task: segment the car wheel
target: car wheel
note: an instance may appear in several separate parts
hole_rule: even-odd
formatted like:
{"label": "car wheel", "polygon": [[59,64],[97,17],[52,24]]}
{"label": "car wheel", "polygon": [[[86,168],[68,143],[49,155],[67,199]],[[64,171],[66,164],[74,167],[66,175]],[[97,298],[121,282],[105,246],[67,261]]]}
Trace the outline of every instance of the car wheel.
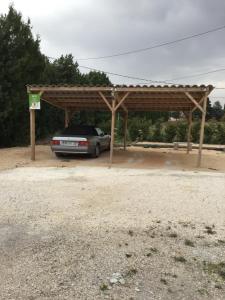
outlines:
{"label": "car wheel", "polygon": [[61,158],[63,155],[62,153],[56,152],[55,153],[55,154],[57,158]]}
{"label": "car wheel", "polygon": [[100,153],[100,149],[99,145],[96,145],[95,149],[92,155],[93,158],[95,158],[99,157]]}

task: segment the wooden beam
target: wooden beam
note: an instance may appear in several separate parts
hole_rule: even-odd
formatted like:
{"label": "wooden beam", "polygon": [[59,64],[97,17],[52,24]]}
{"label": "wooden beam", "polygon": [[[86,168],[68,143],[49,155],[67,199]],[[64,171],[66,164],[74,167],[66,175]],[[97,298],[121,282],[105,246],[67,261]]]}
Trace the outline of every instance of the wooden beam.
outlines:
{"label": "wooden beam", "polygon": [[204,140],[204,134],[205,120],[207,104],[207,94],[204,99],[203,106],[203,110],[201,124],[200,134],[199,149],[197,163],[197,167],[200,167],[201,166],[202,154],[202,148]]}
{"label": "wooden beam", "polygon": [[187,153],[188,155],[191,150],[191,141],[192,135],[191,137],[192,123],[192,111],[189,112],[188,121],[188,127],[187,142]]}
{"label": "wooden beam", "polygon": [[31,160],[34,161],[35,159],[35,111],[34,109],[30,109],[30,137],[31,153]]}
{"label": "wooden beam", "polygon": [[[145,93],[137,92],[132,93],[132,91],[128,98],[130,101],[137,100],[143,100],[147,99],[154,100],[154,99],[159,100],[176,100],[180,101],[181,100],[187,100],[185,95],[183,94],[185,93],[169,93],[163,92],[159,93],[159,92],[155,93],[149,92],[150,93],[143,92]],[[59,99],[63,99],[63,100],[68,98],[79,99],[82,101],[86,101],[86,99],[94,100],[94,101],[99,99],[99,93],[97,92],[92,92],[94,93],[89,92],[83,93],[78,92],[71,93],[73,92],[69,92],[63,93],[65,92],[55,93],[50,92],[48,93],[44,93],[44,98],[55,99],[55,98]],[[193,97],[197,100],[201,99],[202,97],[202,92],[201,94],[197,93],[192,93]],[[107,93],[107,97],[111,96],[111,95],[108,91]]]}
{"label": "wooden beam", "polygon": [[112,107],[111,114],[112,112],[111,123],[111,135],[110,152],[110,161],[109,159],[110,167],[113,161],[113,152],[114,142],[115,126],[115,116],[116,112],[115,108],[116,102],[115,97],[112,101]]}
{"label": "wooden beam", "polygon": [[69,113],[69,109],[67,108],[65,108],[65,125],[64,123],[65,128],[67,128],[69,124],[70,118]]}
{"label": "wooden beam", "polygon": [[[128,87],[130,86],[125,87],[121,86],[122,87],[116,87],[117,92],[176,92],[174,93],[181,92],[207,92],[207,91],[211,92],[214,88],[211,86],[186,87],[184,86],[173,87],[165,86],[159,87],[155,86],[143,87],[136,87],[138,86]],[[28,85],[27,87],[27,91],[30,92],[41,92],[39,91],[48,92],[93,92],[93,91],[97,92],[101,91],[102,92],[108,91],[106,92],[111,92],[114,88],[109,86],[107,87],[94,87],[62,86],[40,85]]]}
{"label": "wooden beam", "polygon": [[128,117],[128,113],[126,113],[124,114],[123,123],[123,132],[124,146],[124,150],[126,150],[127,144],[127,125]]}
{"label": "wooden beam", "polygon": [[185,95],[194,103],[197,108],[199,108],[200,111],[203,112],[203,109],[199,104],[193,97],[189,92],[185,92]]}
{"label": "wooden beam", "polygon": [[110,110],[112,111],[112,108],[108,101],[101,91],[99,91],[99,94]]}

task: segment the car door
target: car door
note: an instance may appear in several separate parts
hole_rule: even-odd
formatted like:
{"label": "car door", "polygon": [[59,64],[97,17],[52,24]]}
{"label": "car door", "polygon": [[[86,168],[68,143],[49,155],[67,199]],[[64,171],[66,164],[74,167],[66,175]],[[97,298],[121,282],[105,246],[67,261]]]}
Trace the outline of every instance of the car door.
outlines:
{"label": "car door", "polygon": [[103,131],[99,128],[96,128],[97,134],[98,132],[98,138],[100,143],[100,147],[102,151],[103,150],[106,149],[107,145],[107,141],[106,136],[105,136]]}

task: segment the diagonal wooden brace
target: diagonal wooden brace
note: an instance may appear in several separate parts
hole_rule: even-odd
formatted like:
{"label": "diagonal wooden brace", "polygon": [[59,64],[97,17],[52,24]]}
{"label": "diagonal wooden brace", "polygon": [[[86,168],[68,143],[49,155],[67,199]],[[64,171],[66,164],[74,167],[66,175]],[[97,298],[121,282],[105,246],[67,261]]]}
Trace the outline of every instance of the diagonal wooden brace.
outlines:
{"label": "diagonal wooden brace", "polygon": [[104,95],[101,91],[100,91],[98,92],[101,97],[106,104],[112,113],[113,110],[113,106],[112,108],[108,101]]}
{"label": "diagonal wooden brace", "polygon": [[129,92],[127,92],[119,101],[115,108],[115,112],[120,106],[122,106],[123,103],[129,94]]}
{"label": "diagonal wooden brace", "polygon": [[197,108],[203,113],[204,113],[204,109],[202,107],[193,97],[189,92],[185,92],[185,95],[195,104],[196,108]]}

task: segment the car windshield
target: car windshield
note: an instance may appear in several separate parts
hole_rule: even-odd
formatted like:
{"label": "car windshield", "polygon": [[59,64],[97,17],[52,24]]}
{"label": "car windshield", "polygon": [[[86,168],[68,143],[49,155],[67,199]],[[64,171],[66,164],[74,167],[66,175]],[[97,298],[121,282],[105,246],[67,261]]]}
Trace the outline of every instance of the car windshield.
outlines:
{"label": "car windshield", "polygon": [[91,126],[70,126],[72,127],[68,127],[63,130],[62,134],[65,135],[80,135],[84,136],[91,135],[97,135],[95,128]]}

